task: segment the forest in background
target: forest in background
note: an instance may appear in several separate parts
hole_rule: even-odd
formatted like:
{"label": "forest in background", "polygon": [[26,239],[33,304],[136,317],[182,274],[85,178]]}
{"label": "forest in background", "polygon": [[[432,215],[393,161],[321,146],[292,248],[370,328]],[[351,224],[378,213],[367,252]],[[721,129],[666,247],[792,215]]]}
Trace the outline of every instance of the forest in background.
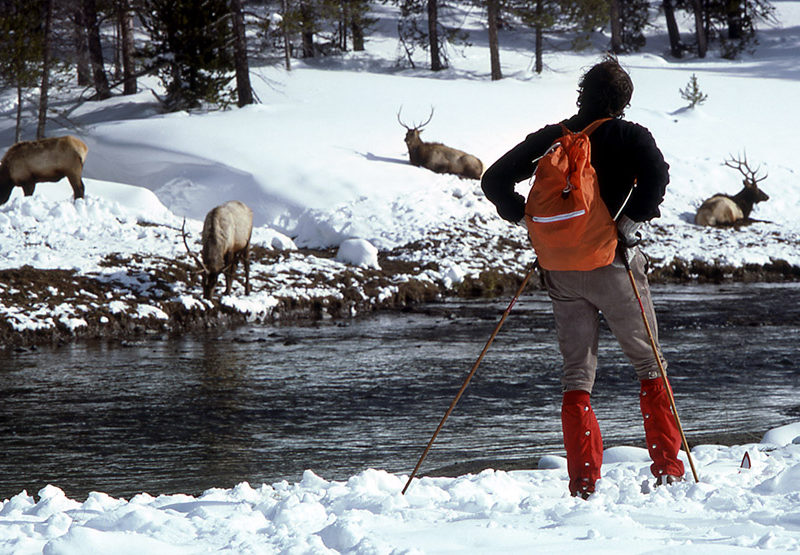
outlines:
{"label": "forest in background", "polygon": [[397,66],[418,67],[423,58],[431,72],[447,69],[452,49],[471,40],[464,27],[467,17],[481,21],[488,33],[490,56],[487,75],[494,80],[502,79],[501,60],[503,46],[497,32],[506,29],[530,29],[534,71],[541,74],[550,36],[568,37],[569,48],[586,49],[597,32],[608,37],[603,48],[616,54],[638,51],[645,46],[647,26],[663,25],[669,38],[669,57],[706,57],[712,44],[714,54],[732,60],[756,46],[758,24],[774,21],[774,5],[768,0],[212,0],[0,0],[0,88],[16,91],[16,140],[46,137],[48,121],[55,121],[58,127],[69,127],[69,109],[51,110],[48,99],[63,90],[75,97],[69,105],[138,92],[141,77],[157,76],[163,88],[158,98],[165,112],[246,105],[258,102],[250,83],[250,64],[281,63],[290,72],[293,60],[315,58],[368,49],[370,35],[378,30],[376,13],[391,8],[396,16],[396,32],[403,51],[398,55]]}

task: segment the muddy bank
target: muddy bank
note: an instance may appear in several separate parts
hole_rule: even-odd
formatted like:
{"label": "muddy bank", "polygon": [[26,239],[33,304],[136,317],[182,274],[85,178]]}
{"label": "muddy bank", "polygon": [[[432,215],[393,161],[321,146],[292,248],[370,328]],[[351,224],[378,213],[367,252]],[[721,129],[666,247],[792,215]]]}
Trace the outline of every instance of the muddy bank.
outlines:
{"label": "muddy bank", "polygon": [[[284,296],[277,292],[269,309],[250,310],[219,298],[224,286],[221,278],[212,301],[202,300],[200,286],[189,263],[150,257],[121,258],[109,255],[107,263],[115,271],[101,275],[85,275],[72,270],[42,270],[28,266],[0,271],[0,293],[6,310],[0,314],[0,349],[21,349],[88,339],[127,341],[251,323],[308,323],[328,319],[346,319],[377,310],[396,310],[446,297],[487,298],[513,294],[523,279],[524,267],[507,271],[488,269],[453,284],[429,279],[428,274],[441,272],[437,264],[408,261],[401,250],[380,256],[380,270],[358,268],[280,277],[283,282],[294,280],[295,294]],[[782,282],[800,280],[800,268],[782,261],[733,267],[697,260],[687,261],[676,258],[665,264],[651,264],[650,277],[652,283]],[[318,261],[334,258],[334,250],[302,250],[289,255],[256,248],[253,255],[256,262],[267,265],[287,256],[304,257]],[[255,293],[277,289],[275,277],[255,274],[251,277]],[[527,288],[542,289],[539,279],[533,278]],[[297,283],[303,283],[305,294],[296,295]],[[233,297],[243,301],[242,291],[235,289]]]}

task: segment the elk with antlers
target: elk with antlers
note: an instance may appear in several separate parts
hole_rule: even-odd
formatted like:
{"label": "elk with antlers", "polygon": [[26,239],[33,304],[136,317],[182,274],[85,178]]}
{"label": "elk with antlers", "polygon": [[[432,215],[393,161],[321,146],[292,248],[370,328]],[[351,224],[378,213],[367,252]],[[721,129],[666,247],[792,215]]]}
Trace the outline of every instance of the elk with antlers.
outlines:
{"label": "elk with antlers", "polygon": [[224,273],[226,280],[225,296],[230,294],[236,264],[242,259],[245,272],[245,295],[250,294],[249,272],[249,253],[253,222],[253,211],[241,201],[230,201],[212,209],[206,216],[202,232],[202,259],[198,258],[190,249],[186,240],[185,219],[181,230],[184,243],[189,254],[197,263],[202,277],[203,294],[204,298],[211,300],[213,291],[220,273]]}
{"label": "elk with antlers", "polygon": [[717,194],[705,200],[696,212],[695,223],[702,226],[722,226],[750,222],[749,216],[755,204],[769,199],[768,195],[758,188],[758,182],[763,181],[767,176],[766,172],[763,176],[758,176],[759,166],[754,171],[750,169],[745,156],[743,160],[733,158],[725,161],[725,165],[739,171],[744,177],[743,182],[744,188],[735,195]]}
{"label": "elk with antlers", "polygon": [[408,148],[410,163],[415,166],[422,167],[438,173],[447,173],[454,174],[462,178],[479,179],[483,172],[483,164],[478,158],[465,152],[447,146],[441,143],[421,141],[420,135],[422,128],[432,120],[434,111],[432,107],[429,117],[424,123],[412,126],[406,125],[400,118],[401,107],[397,114],[398,121],[407,131],[405,139]]}

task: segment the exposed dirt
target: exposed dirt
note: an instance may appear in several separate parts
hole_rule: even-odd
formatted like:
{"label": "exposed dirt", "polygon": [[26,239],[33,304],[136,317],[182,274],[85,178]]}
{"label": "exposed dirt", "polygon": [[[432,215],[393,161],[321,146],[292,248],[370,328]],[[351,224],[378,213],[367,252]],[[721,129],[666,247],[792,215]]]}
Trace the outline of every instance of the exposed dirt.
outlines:
{"label": "exposed dirt", "polygon": [[[28,266],[0,271],[0,294],[6,311],[0,311],[0,349],[15,349],[87,339],[134,340],[145,336],[179,334],[193,330],[241,324],[254,318],[218,302],[225,282],[221,277],[213,301],[202,301],[199,281],[188,259],[174,261],[155,256],[122,256],[112,253],[102,262],[108,273],[87,275],[68,270],[42,270]],[[255,246],[252,253],[254,269],[251,274],[254,293],[287,290],[288,294],[273,294],[278,304],[255,320],[264,323],[289,322],[312,322],[322,319],[347,318],[375,310],[398,309],[448,296],[472,298],[511,295],[519,287],[524,273],[519,268],[487,261],[486,267],[509,269],[486,269],[449,287],[426,276],[439,271],[437,263],[413,259],[413,253],[429,249],[436,250],[437,245],[409,245],[379,256],[380,270],[347,267],[340,264],[337,271],[328,271],[319,261],[334,258],[335,250],[275,251]],[[651,268],[650,276],[652,283],[800,281],[800,268],[779,260],[768,264],[731,267],[676,259]],[[290,259],[310,262],[311,271],[279,274],[270,273],[269,268]],[[24,317],[39,315],[34,325],[23,326]],[[542,288],[539,279],[535,278],[527,286],[531,289]],[[519,248],[517,244],[502,245],[507,251]],[[297,294],[299,282],[306,294]]]}

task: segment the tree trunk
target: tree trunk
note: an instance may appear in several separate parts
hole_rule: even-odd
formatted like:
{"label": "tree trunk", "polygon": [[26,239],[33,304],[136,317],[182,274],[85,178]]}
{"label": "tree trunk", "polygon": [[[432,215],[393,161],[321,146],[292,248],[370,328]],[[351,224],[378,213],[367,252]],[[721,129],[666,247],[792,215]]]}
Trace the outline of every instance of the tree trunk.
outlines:
{"label": "tree trunk", "polygon": [[108,80],[104,67],[103,53],[100,38],[99,25],[95,0],[82,0],[84,22],[87,30],[89,56],[92,69],[94,84],[96,91],[96,98],[102,100],[111,96]]}
{"label": "tree trunk", "polygon": [[230,0],[230,6],[233,22],[234,48],[234,60],[237,88],[237,105],[240,107],[251,104],[254,102],[249,74],[249,67],[247,53],[246,31],[241,0]]}
{"label": "tree trunk", "polygon": [[693,0],[696,39],[697,45],[697,54],[699,58],[705,58],[707,50],[707,35],[704,23],[704,13],[702,0]]}
{"label": "tree trunk", "polygon": [[364,27],[362,17],[364,8],[360,4],[351,9],[350,20],[351,33],[354,51],[364,51],[365,47],[365,38]]}
{"label": "tree trunk", "polygon": [[537,0],[535,11],[536,15],[535,36],[535,71],[537,74],[541,74],[543,69],[543,30],[542,19],[544,11],[543,0]]}
{"label": "tree trunk", "polygon": [[502,74],[500,60],[498,38],[498,24],[499,0],[487,0],[488,16],[488,33],[490,53],[491,79],[496,80],[502,79]]}
{"label": "tree trunk", "polygon": [[742,11],[741,2],[738,0],[728,0],[726,8],[726,17],[728,29],[728,39],[733,40],[740,40],[743,36]]}
{"label": "tree trunk", "polygon": [[682,58],[682,47],[680,39],[680,35],[675,15],[674,7],[671,0],[663,0],[662,4],[665,15],[668,34],[669,38],[671,55],[676,58]]}
{"label": "tree trunk", "polygon": [[315,56],[314,41],[314,34],[313,30],[314,24],[313,11],[307,1],[302,1],[300,7],[302,31],[302,36],[303,58],[311,58]]}
{"label": "tree trunk", "polygon": [[43,42],[42,74],[40,91],[38,121],[36,136],[37,140],[45,137],[48,105],[50,67],[51,49],[52,20],[53,6],[53,0],[45,0],[45,22]]}
{"label": "tree trunk", "polygon": [[91,82],[91,73],[89,65],[89,61],[85,21],[84,23],[82,7],[77,3],[73,14],[74,20],[74,36],[76,56],[77,76],[77,81],[79,86],[88,86]]}
{"label": "tree trunk", "polygon": [[281,7],[282,5],[282,27],[284,47],[284,55],[285,67],[287,71],[291,71],[291,44],[289,34],[289,28],[287,19],[288,15],[288,0],[282,0]]}
{"label": "tree trunk", "polygon": [[431,71],[439,71],[443,69],[439,47],[438,26],[438,0],[428,0],[427,4],[428,18],[428,30],[430,50],[431,60]]}
{"label": "tree trunk", "polygon": [[135,74],[134,55],[133,24],[133,15],[130,8],[129,0],[122,0],[119,11],[121,38],[121,51],[123,78],[123,95],[131,95],[137,93],[138,88],[137,81]]}
{"label": "tree trunk", "polygon": [[120,11],[122,7],[117,2],[114,24],[114,37],[113,60],[113,81],[119,81],[122,75],[122,36]]}
{"label": "tree trunk", "polygon": [[610,14],[609,12],[611,35],[611,41],[610,50],[615,54],[623,53],[621,15],[620,0],[610,0],[609,5]]}
{"label": "tree trunk", "polygon": [[365,39],[364,30],[362,25],[359,19],[353,19],[351,22],[351,31],[353,46],[353,51],[365,51]]}
{"label": "tree trunk", "polygon": [[15,137],[15,143],[21,141],[22,123],[22,113],[23,91],[22,85],[19,80],[16,87],[17,91],[17,105],[16,114]]}
{"label": "tree trunk", "polygon": [[341,17],[339,21],[339,47],[341,51],[346,52],[347,50],[347,36],[349,25],[348,23],[351,19],[350,8],[350,0],[341,0],[340,5],[341,9],[340,11]]}

